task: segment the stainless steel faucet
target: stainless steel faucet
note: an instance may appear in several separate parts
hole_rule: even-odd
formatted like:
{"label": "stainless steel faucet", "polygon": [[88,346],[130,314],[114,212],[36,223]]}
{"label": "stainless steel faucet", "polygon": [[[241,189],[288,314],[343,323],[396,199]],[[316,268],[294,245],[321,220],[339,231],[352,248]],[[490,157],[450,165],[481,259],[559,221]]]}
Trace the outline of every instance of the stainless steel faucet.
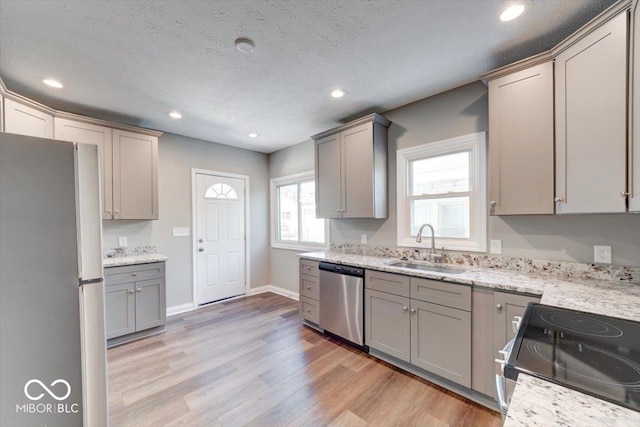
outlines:
{"label": "stainless steel faucet", "polygon": [[425,227],[429,228],[431,232],[431,252],[433,259],[438,259],[442,257],[442,255],[435,252],[435,233],[434,229],[430,224],[426,223],[422,224],[417,235],[416,240],[417,244],[422,242],[422,234]]}

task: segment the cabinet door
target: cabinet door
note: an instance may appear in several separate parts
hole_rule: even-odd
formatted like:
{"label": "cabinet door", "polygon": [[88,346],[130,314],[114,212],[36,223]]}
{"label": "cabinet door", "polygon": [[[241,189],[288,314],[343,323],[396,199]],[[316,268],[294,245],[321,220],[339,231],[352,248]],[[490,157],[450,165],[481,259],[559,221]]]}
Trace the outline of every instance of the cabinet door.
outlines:
{"label": "cabinet door", "polygon": [[555,65],[556,125],[556,195],[560,200],[556,207],[556,213],[597,213],[624,212],[626,208],[626,196],[626,177],[627,36],[628,14],[624,12],[598,28],[557,56]]}
{"label": "cabinet door", "polygon": [[410,323],[409,308],[410,302],[409,298],[389,294],[365,288],[365,344],[372,348],[410,363]]}
{"label": "cabinet door", "polygon": [[5,132],[30,136],[45,138],[54,138],[54,129],[53,116],[28,106],[19,103],[10,99],[4,99],[4,120]]}
{"label": "cabinet door", "polygon": [[367,218],[374,217],[374,174],[373,123],[367,123],[341,132],[341,152],[342,162],[341,167],[343,179],[342,206],[342,218]]}
{"label": "cabinet door", "polygon": [[136,328],[135,319],[135,295],[133,283],[119,285],[105,286],[105,309],[106,331],[106,338],[109,339],[135,332]]}
{"label": "cabinet door", "polygon": [[339,133],[320,139],[315,142],[315,154],[316,202],[316,216],[319,218],[339,218],[341,213],[342,205],[341,172],[341,159],[340,134]]}
{"label": "cabinet door", "polygon": [[103,219],[113,219],[112,196],[112,129],[110,128],[59,118],[54,118],[54,127],[55,139],[64,140],[94,145],[98,146],[98,150],[100,159]]}
{"label": "cabinet door", "polygon": [[631,110],[629,127],[630,131],[629,152],[629,181],[628,185],[629,197],[629,211],[636,212],[640,212],[640,2],[634,0],[632,11],[633,16],[631,20],[632,24],[632,32],[631,39],[632,47],[631,51],[630,78],[631,90],[630,94],[631,98],[630,104]]}
{"label": "cabinet door", "polygon": [[139,281],[135,283],[135,311],[136,325],[135,330],[140,331],[165,324],[166,315],[164,279],[153,279],[155,280]]}
{"label": "cabinet door", "polygon": [[491,214],[498,215],[529,214],[554,214],[554,128],[553,105],[553,62],[548,62],[489,82],[489,150]]}
{"label": "cabinet door", "polygon": [[471,312],[460,310],[415,300],[411,300],[411,363],[419,367],[466,387],[471,387]]}
{"label": "cabinet door", "polygon": [[113,130],[113,199],[114,219],[158,219],[157,157],[158,153],[156,137],[119,130]]}
{"label": "cabinet door", "polygon": [[499,358],[498,351],[503,349],[507,342],[512,339],[515,335],[512,324],[515,316],[522,316],[526,310],[526,306],[531,302],[539,302],[541,298],[537,297],[500,292],[495,291],[493,296],[494,308],[494,313],[493,317],[494,321],[494,358]]}

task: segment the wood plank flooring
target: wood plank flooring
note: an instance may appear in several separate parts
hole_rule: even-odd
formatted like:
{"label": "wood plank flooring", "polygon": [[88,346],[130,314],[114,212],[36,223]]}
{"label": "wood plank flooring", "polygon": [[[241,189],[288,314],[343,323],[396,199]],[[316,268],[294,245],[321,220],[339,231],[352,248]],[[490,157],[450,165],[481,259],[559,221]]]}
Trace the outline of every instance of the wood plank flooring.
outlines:
{"label": "wood plank flooring", "polygon": [[271,293],[266,293],[212,305],[187,314],[171,317],[163,334],[110,349],[108,355],[110,422],[111,426],[319,426],[411,425],[422,426],[501,426],[500,415],[442,388],[326,337],[300,323],[297,302]]}

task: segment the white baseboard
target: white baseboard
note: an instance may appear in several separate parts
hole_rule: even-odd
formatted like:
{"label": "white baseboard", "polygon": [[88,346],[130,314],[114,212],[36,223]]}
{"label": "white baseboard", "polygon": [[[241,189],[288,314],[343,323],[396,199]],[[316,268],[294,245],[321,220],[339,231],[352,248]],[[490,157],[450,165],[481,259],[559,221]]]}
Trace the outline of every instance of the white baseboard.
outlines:
{"label": "white baseboard", "polygon": [[193,303],[189,303],[180,305],[177,306],[167,307],[167,317],[170,316],[190,311],[194,310],[196,308]]}
{"label": "white baseboard", "polygon": [[299,296],[298,292],[294,292],[277,286],[271,285],[267,285],[254,288],[250,288],[247,295],[254,295],[263,293],[268,292],[272,292],[277,294],[294,300],[299,301]]}

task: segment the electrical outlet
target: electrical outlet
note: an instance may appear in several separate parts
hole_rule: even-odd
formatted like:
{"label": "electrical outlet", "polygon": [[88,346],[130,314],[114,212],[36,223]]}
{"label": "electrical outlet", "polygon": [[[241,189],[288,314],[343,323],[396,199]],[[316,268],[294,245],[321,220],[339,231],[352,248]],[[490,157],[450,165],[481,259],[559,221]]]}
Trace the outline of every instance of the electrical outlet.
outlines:
{"label": "electrical outlet", "polygon": [[500,240],[496,240],[492,239],[490,242],[490,253],[493,254],[502,254],[502,241]]}
{"label": "electrical outlet", "polygon": [[190,228],[188,227],[174,227],[173,230],[173,236],[176,237],[189,236],[190,234]]}
{"label": "electrical outlet", "polygon": [[367,236],[366,234],[362,234],[361,237],[361,244],[367,244]]}
{"label": "electrical outlet", "polygon": [[119,247],[127,247],[128,245],[127,241],[127,237],[126,236],[122,236],[118,238],[118,241]]}
{"label": "electrical outlet", "polygon": [[611,246],[604,246],[594,245],[594,263],[608,264],[612,264],[612,253]]}

